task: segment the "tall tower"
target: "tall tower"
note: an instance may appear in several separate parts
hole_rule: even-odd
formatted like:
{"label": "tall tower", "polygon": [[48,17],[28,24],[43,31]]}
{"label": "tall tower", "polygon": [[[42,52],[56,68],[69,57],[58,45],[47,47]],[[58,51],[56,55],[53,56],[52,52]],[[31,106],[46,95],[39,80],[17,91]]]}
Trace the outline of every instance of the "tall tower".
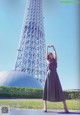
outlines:
{"label": "tall tower", "polygon": [[42,5],[42,0],[27,0],[27,5],[25,13],[24,21],[21,34],[20,39],[21,39],[20,44],[18,51],[17,62],[16,60],[15,70],[18,71],[25,72],[29,75],[34,76],[42,83],[44,82],[46,74],[46,48],[44,32],[43,16]]}

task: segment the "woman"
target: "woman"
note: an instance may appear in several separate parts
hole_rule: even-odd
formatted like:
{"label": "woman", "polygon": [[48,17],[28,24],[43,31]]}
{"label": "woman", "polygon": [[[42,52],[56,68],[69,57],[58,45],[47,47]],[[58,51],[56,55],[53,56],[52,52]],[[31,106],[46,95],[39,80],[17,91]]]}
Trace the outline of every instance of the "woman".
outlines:
{"label": "woman", "polygon": [[[58,76],[57,71],[57,54],[55,49],[53,45],[49,46],[47,48],[47,59],[49,63],[48,64],[49,70],[48,71],[46,80],[43,94],[44,106],[44,111],[47,112],[47,101],[54,102],[58,102],[62,101],[64,105],[64,108],[65,112],[69,113],[68,112],[68,111],[66,103],[62,89]],[[49,47],[53,47],[54,50],[54,54],[56,55],[51,54],[53,53],[48,53],[48,48],[51,48]]]}

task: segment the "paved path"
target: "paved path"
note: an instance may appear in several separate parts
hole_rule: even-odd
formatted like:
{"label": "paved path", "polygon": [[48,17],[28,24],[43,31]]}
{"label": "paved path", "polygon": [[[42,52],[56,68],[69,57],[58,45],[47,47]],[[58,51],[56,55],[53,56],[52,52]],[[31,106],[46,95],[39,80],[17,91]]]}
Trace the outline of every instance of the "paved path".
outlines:
{"label": "paved path", "polygon": [[[22,109],[11,109],[10,115],[60,115],[58,114],[63,115],[67,115],[65,112],[61,111],[57,110],[59,111],[53,110],[51,110],[50,112],[50,110],[46,113],[41,110],[36,110]],[[72,115],[72,114],[75,115],[80,115],[80,112],[76,111],[71,111],[67,114]]]}

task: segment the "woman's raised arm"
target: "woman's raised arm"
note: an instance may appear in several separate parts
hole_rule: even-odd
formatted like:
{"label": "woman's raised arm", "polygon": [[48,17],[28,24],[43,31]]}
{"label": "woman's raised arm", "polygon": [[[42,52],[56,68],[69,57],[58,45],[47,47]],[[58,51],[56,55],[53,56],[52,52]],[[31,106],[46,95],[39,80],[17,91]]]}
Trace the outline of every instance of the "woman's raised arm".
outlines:
{"label": "woman's raised arm", "polygon": [[57,53],[55,48],[52,44],[53,49],[55,54],[54,53],[55,57],[57,63]]}
{"label": "woman's raised arm", "polygon": [[48,54],[48,48],[52,47],[49,45],[47,47],[47,56]]}
{"label": "woman's raised arm", "polygon": [[46,53],[47,51],[46,55],[47,53],[46,58],[48,55],[48,48],[52,47],[48,45],[47,48],[47,49]]}

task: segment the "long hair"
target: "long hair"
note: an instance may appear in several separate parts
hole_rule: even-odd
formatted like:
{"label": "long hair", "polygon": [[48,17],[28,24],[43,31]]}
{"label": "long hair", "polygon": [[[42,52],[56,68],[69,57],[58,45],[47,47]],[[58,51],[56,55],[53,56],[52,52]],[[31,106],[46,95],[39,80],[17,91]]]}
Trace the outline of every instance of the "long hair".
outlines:
{"label": "long hair", "polygon": [[[47,60],[50,61],[51,61],[50,55],[52,55],[54,54],[50,52],[47,56]],[[53,58],[54,58],[54,57],[53,56]]]}

